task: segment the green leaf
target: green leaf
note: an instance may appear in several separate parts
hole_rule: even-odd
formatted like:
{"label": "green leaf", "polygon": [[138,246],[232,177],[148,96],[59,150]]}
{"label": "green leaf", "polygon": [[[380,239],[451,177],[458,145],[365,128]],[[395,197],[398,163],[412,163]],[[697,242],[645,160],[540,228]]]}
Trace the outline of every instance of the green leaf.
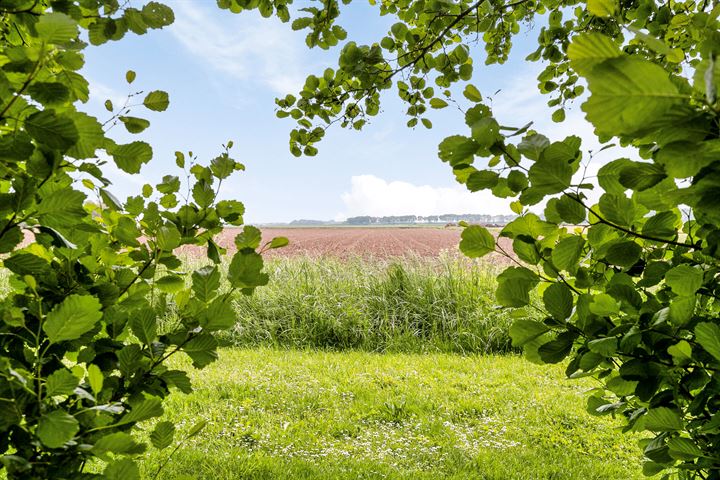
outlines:
{"label": "green leaf", "polygon": [[463,230],[459,247],[463,254],[471,258],[478,258],[494,251],[495,247],[495,239],[491,233],[484,227],[477,225],[471,225]]}
{"label": "green leaf", "polygon": [[202,420],[197,423],[193,425],[186,435],[186,439],[192,438],[193,437],[199,434],[207,425],[207,421],[203,420]]}
{"label": "green leaf", "polygon": [[42,217],[43,223],[57,227],[68,227],[73,226],[81,222],[86,217],[86,212],[83,207],[86,196],[81,192],[67,187],[55,191],[42,199],[38,206],[37,215]]}
{"label": "green leaf", "polygon": [[116,460],[109,464],[104,471],[104,478],[107,480],[140,480],[140,473],[137,465],[133,460],[126,458]]}
{"label": "green leaf", "polygon": [[642,233],[645,235],[657,238],[674,239],[678,233],[679,219],[676,213],[671,211],[664,212],[661,212],[649,218],[643,226]]}
{"label": "green leaf", "polygon": [[230,176],[236,169],[238,164],[234,160],[230,158],[226,155],[221,156],[217,157],[211,161],[210,169],[216,177],[220,179],[224,179]]}
{"label": "green leaf", "polygon": [[163,176],[161,183],[156,184],[157,191],[164,194],[174,193],[178,192],[181,186],[180,180],[177,176],[169,175]]}
{"label": "green leaf", "polygon": [[587,4],[587,8],[589,12],[596,16],[601,17],[606,17],[614,15],[617,7],[615,0],[588,0]]}
{"label": "green leaf", "polygon": [[261,231],[257,228],[253,226],[247,226],[243,227],[243,232],[239,234],[235,237],[234,242],[239,251],[247,248],[254,249],[258,248],[261,242],[262,236]]}
{"label": "green leaf", "polygon": [[586,112],[587,118],[595,127],[596,134],[600,136],[626,136],[639,135],[670,119],[667,113],[690,99],[686,95],[680,94],[674,83],[670,81],[668,73],[665,69],[649,61],[635,58],[618,57],[606,61],[596,66],[588,73],[587,78],[591,96],[582,106],[582,110]]}
{"label": "green leaf", "polygon": [[113,19],[105,18],[99,18],[88,26],[88,37],[92,45],[100,45],[108,41],[117,31],[117,24]]}
{"label": "green leaf", "polygon": [[609,247],[605,255],[605,259],[611,264],[627,268],[633,266],[639,259],[643,249],[635,241],[626,240],[614,243]]}
{"label": "green leaf", "polygon": [[263,263],[262,257],[258,254],[254,252],[247,252],[239,251],[233,257],[228,270],[228,280],[233,287],[238,288],[253,288],[259,286],[266,285],[269,279],[266,273],[262,273]]}
{"label": "green leaf", "polygon": [[175,152],[176,161],[176,165],[180,168],[185,168],[185,156],[182,152],[178,151]]}
{"label": "green leaf", "polygon": [[11,271],[20,275],[28,275],[40,274],[48,272],[50,268],[50,264],[44,259],[36,255],[28,253],[15,253],[10,257],[3,260],[3,265]]}
{"label": "green leaf", "polygon": [[58,82],[35,82],[28,87],[27,91],[34,99],[44,105],[48,105],[64,103],[69,97],[70,92],[67,86]]}
{"label": "green leaf", "polygon": [[192,190],[193,198],[198,205],[203,208],[209,207],[215,199],[215,193],[210,183],[204,180],[199,180],[194,186]]}
{"label": "green leaf", "polygon": [[133,315],[131,319],[130,324],[133,333],[144,345],[151,345],[157,336],[157,317],[154,311],[150,308],[144,308]]}
{"label": "green leaf", "polygon": [[576,336],[570,332],[563,332],[555,339],[543,344],[538,348],[538,352],[542,361],[550,364],[558,363],[567,357],[571,351]]}
{"label": "green leaf", "polygon": [[452,167],[466,163],[471,163],[479,146],[473,139],[462,136],[456,135],[445,138],[439,145],[439,150],[438,155],[441,160],[449,163]]}
{"label": "green leaf", "polygon": [[142,132],[150,126],[150,122],[146,120],[141,118],[124,116],[118,116],[119,120],[123,123],[128,132],[135,134]]}
{"label": "green leaf", "polygon": [[589,308],[593,314],[601,316],[611,316],[617,314],[619,311],[619,307],[617,301],[611,296],[607,294],[598,294],[593,296],[592,302],[590,303]]}
{"label": "green leaf", "polygon": [[203,302],[207,302],[214,297],[220,285],[220,274],[216,266],[205,266],[192,273],[192,289],[198,299]]}
{"label": "green leaf", "polygon": [[131,434],[124,432],[114,432],[100,438],[93,447],[92,453],[108,460],[104,454],[108,452],[111,452],[115,454],[125,454],[142,453],[144,450],[144,445],[136,441]]}
{"label": "green leaf", "polygon": [[501,138],[499,132],[500,127],[497,121],[491,117],[483,117],[474,122],[471,127],[472,137],[479,146],[487,148],[491,147]]}
{"label": "green leaf", "polygon": [[533,164],[528,171],[528,176],[531,186],[539,192],[545,195],[561,192],[570,186],[573,170],[568,162],[557,158],[546,158],[543,156],[540,160]]}
{"label": "green leaf", "polygon": [[702,270],[686,265],[679,265],[667,271],[665,275],[665,281],[675,294],[682,296],[690,296],[695,294],[701,288],[703,281],[703,274]]}
{"label": "green leaf", "polygon": [[[207,244],[207,248],[206,252],[207,256],[212,262],[216,264],[220,264],[221,260],[220,255],[221,249],[212,239],[208,239]],[[223,253],[226,250],[222,249]]]}
{"label": "green leaf", "polygon": [[159,278],[161,279],[156,280],[155,285],[160,291],[167,293],[176,293],[181,290],[185,287],[185,279],[179,275],[172,274]]}
{"label": "green leaf", "polygon": [[685,340],[681,340],[681,341],[667,348],[667,352],[677,360],[680,361],[690,360],[692,357],[692,348],[690,344]]}
{"label": "green leaf", "polygon": [[507,183],[509,188],[514,192],[519,192],[523,190],[527,187],[529,183],[526,175],[518,170],[512,170],[507,177]]}
{"label": "green leaf", "polygon": [[680,431],[684,429],[684,424],[682,419],[677,411],[666,407],[657,407],[649,410],[644,418],[645,423],[644,424],[647,430],[658,432],[663,432]]}
{"label": "green leaf", "polygon": [[477,103],[482,101],[482,96],[479,90],[472,84],[467,84],[462,94],[469,100],[473,102]]}
{"label": "green leaf", "polygon": [[78,27],[76,22],[70,16],[57,12],[52,12],[41,15],[35,27],[42,40],[48,43],[55,44],[65,44],[75,39],[78,35]]}
{"label": "green leaf", "polygon": [[186,372],[178,370],[168,370],[160,375],[163,380],[170,386],[174,386],[175,387],[182,392],[187,394],[192,392],[192,386],[189,378]]}
{"label": "green leaf", "polygon": [[625,195],[626,188],[619,181],[619,173],[625,168],[634,164],[630,159],[622,158],[607,163],[600,168],[598,172],[598,182],[603,189],[609,194],[623,196]]}
{"label": "green leaf", "polygon": [[77,159],[86,159],[95,157],[98,149],[104,146],[106,140],[104,130],[96,118],[81,112],[73,112],[72,118],[78,133],[78,137],[77,141],[66,153],[70,156]]}
{"label": "green leaf", "polygon": [[64,71],[62,75],[65,84],[70,88],[72,97],[83,102],[87,102],[89,98],[89,85],[86,79],[80,75],[74,72]]}
{"label": "green leaf", "polygon": [[597,353],[603,356],[607,357],[611,357],[616,353],[618,345],[618,340],[614,337],[609,337],[605,338],[600,338],[592,340],[588,342],[588,347],[592,352]]}
{"label": "green leaf", "polygon": [[715,139],[701,142],[679,141],[670,143],[662,147],[656,155],[656,160],[672,178],[686,178],[694,176],[703,168],[715,162],[720,154],[720,140]]}
{"label": "green leaf", "polygon": [[238,319],[238,318],[230,302],[223,297],[219,297],[214,300],[203,314],[200,320],[200,325],[207,331],[225,330],[235,325]]}
{"label": "green leaf", "polygon": [[676,460],[686,461],[693,460],[704,455],[702,450],[689,438],[681,437],[675,437],[668,440],[669,455]]}
{"label": "green leaf", "polygon": [[559,283],[552,283],[543,293],[543,299],[545,308],[555,320],[563,321],[571,316],[573,307],[573,296],[571,291],[566,285]]}
{"label": "green leaf", "polygon": [[78,421],[71,415],[64,411],[59,410],[55,410],[42,416],[38,422],[36,434],[40,441],[46,446],[50,448],[59,448],[74,438],[80,428]]}
{"label": "green leaf", "polygon": [[242,216],[245,211],[245,207],[241,202],[234,200],[222,200],[216,204],[216,209],[218,216],[225,221],[233,225],[237,225],[242,224],[243,217]]}
{"label": "green leaf", "polygon": [[684,297],[680,296],[673,298],[669,308],[669,317],[671,322],[676,325],[683,325],[689,322],[692,318],[695,309],[696,301],[695,295]]}
{"label": "green leaf", "polygon": [[203,368],[218,359],[217,348],[217,341],[213,335],[209,333],[201,333],[186,343],[182,349],[193,361],[193,365],[196,368]]}
{"label": "green leaf", "polygon": [[496,299],[502,305],[508,307],[522,307],[530,303],[529,292],[536,286],[539,281],[537,275],[528,269],[523,267],[509,267],[498,276],[498,286],[496,292]]}
{"label": "green leaf", "polygon": [[667,175],[661,165],[650,163],[635,163],[625,167],[620,171],[619,180],[620,184],[627,188],[637,191],[642,191],[654,186],[666,178]]}
{"label": "green leaf", "polygon": [[619,397],[633,395],[639,382],[637,381],[629,381],[622,378],[618,376],[611,379],[606,383],[606,388],[612,392]]}
{"label": "green leaf", "polygon": [[[557,213],[563,221],[571,225],[576,225],[585,221],[586,215],[586,209],[581,203],[573,199],[573,198],[577,198],[572,194],[564,195],[558,199],[556,206]],[[570,195],[574,196],[571,199]]]}
{"label": "green leaf", "polygon": [[157,233],[157,245],[161,250],[166,251],[171,251],[180,246],[181,241],[181,237],[180,233],[174,225],[168,225],[160,228]]}
{"label": "green leaf", "polygon": [[71,395],[78,386],[79,384],[79,379],[73,375],[70,371],[65,368],[57,370],[48,376],[45,385],[45,396],[50,397],[57,395]]}
{"label": "green leaf", "polygon": [[132,174],[139,173],[142,165],[148,162],[152,159],[153,153],[152,148],[146,142],[136,141],[131,143],[123,145],[119,145],[110,149],[108,153],[112,155],[117,167],[124,171]]}
{"label": "green leaf", "polygon": [[499,175],[495,172],[487,170],[483,170],[479,171],[475,171],[468,176],[466,183],[467,188],[472,192],[474,192],[495,187],[498,183]]}
{"label": "green leaf", "polygon": [[533,160],[538,160],[545,148],[549,146],[550,142],[548,138],[539,134],[534,134],[524,137],[517,147],[518,149],[526,158]]}
{"label": "green leaf", "polygon": [[132,70],[128,70],[126,73],[125,77],[128,84],[132,84],[134,81],[136,77],[136,72],[135,72]]}
{"label": "green leaf", "polygon": [[516,320],[511,326],[509,331],[513,346],[520,347],[548,332],[549,328],[541,322],[530,320],[523,320]]}
{"label": "green leaf", "polygon": [[597,33],[582,33],[574,37],[568,48],[568,57],[574,70],[582,75],[586,75],[597,65],[609,59],[621,56],[619,46],[610,38],[604,35]]}
{"label": "green leaf", "polygon": [[165,5],[154,1],[152,1],[143,6],[141,12],[142,18],[147,27],[155,29],[170,25],[174,22],[174,11]]}
{"label": "green leaf", "polygon": [[515,237],[524,235],[538,239],[554,234],[557,230],[557,225],[543,221],[536,215],[531,212],[517,218],[505,226],[499,236]]}
{"label": "green leaf", "polygon": [[561,239],[555,246],[551,253],[551,258],[553,263],[558,269],[572,272],[576,270],[585,244],[585,240],[580,236],[571,236]]}
{"label": "green leaf", "polygon": [[102,389],[104,381],[104,377],[102,372],[98,366],[94,364],[90,364],[88,368],[88,382],[94,394],[98,394]]}
{"label": "green leaf", "polygon": [[168,421],[162,421],[157,424],[150,436],[151,443],[157,449],[161,450],[170,446],[173,442],[175,431],[175,427],[173,423]]}
{"label": "green leaf", "polygon": [[717,360],[720,361],[720,326],[714,323],[706,322],[701,322],[695,328],[695,339],[703,348],[706,351]]}
{"label": "green leaf", "polygon": [[42,327],[51,343],[56,343],[67,340],[73,340],[78,338],[93,328],[102,316],[101,305],[96,297],[84,295],[70,295],[61,303],[53,308],[48,314]]}
{"label": "green leaf", "polygon": [[636,210],[635,209],[635,204],[632,199],[623,196],[606,193],[602,195],[599,202],[600,212],[605,220],[624,227],[628,227],[632,225],[635,219]]}
{"label": "green leaf", "polygon": [[124,375],[129,377],[136,371],[141,364],[143,356],[140,346],[136,344],[125,345],[117,354],[119,370]]}
{"label": "green leaf", "polygon": [[54,150],[66,151],[78,141],[79,135],[76,126],[70,118],[64,115],[55,113],[55,110],[45,110],[31,115],[25,120],[25,127],[28,134],[39,143],[43,144]]}
{"label": "green leaf", "polygon": [[150,397],[145,399],[140,402],[135,404],[127,414],[125,414],[117,425],[121,425],[139,422],[152,418],[162,416],[163,412],[162,404],[159,398]]}
{"label": "green leaf", "polygon": [[289,239],[285,237],[274,237],[271,241],[269,245],[270,250],[271,249],[280,248],[287,246],[289,243]]}
{"label": "green leaf", "polygon": [[528,264],[533,265],[538,264],[541,258],[538,243],[531,237],[530,237],[524,235],[515,237],[512,246],[513,250],[520,260]]}
{"label": "green leaf", "polygon": [[150,110],[159,112],[164,111],[168,108],[169,104],[169,97],[167,92],[157,90],[149,92],[143,101],[143,105]]}
{"label": "green leaf", "polygon": [[434,98],[430,99],[429,103],[431,107],[436,109],[440,109],[444,108],[448,106],[447,102],[439,98]]}

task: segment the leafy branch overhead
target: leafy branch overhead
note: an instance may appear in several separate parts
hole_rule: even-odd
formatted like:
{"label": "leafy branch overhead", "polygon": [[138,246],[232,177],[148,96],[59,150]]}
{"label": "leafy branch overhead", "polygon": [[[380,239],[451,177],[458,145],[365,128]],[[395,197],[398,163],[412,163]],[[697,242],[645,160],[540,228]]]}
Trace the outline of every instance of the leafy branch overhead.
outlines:
{"label": "leafy branch overhead", "polygon": [[[335,123],[360,130],[381,108],[382,92],[394,90],[407,106],[408,126],[432,126],[430,112],[455,103],[464,111],[466,129],[441,141],[437,155],[470,191],[486,190],[508,201],[519,217],[498,233],[512,242],[513,253],[504,251],[490,232],[479,226],[466,226],[459,249],[474,258],[496,251],[515,263],[498,277],[496,301],[501,307],[519,309],[511,332],[515,345],[523,347],[529,360],[547,363],[565,362],[570,378],[592,376],[599,380],[598,388],[589,393],[587,408],[592,415],[614,415],[623,419],[625,431],[643,432],[644,473],[686,478],[720,479],[720,282],[720,105],[717,94],[720,83],[720,6],[712,2],[522,1],[370,1],[394,22],[386,36],[367,46],[346,40],[339,50],[338,66],[308,77],[302,91],[277,100],[279,117],[290,117],[297,123],[290,135],[290,150],[296,155],[314,155],[327,129]],[[478,88],[469,83],[483,60],[487,64],[504,63],[512,53],[513,36],[524,30],[537,31],[537,49],[526,59],[545,65],[538,78],[538,93],[546,95],[555,122],[564,122],[566,102],[577,100],[601,143],[613,141],[635,149],[634,159],[620,157],[601,166],[596,178],[587,178],[581,139],[574,136],[554,141],[527,125],[507,126],[508,119],[496,118]],[[307,45],[327,49],[345,40],[340,3],[332,0],[300,11],[291,28],[308,30]],[[223,0],[219,6],[238,12],[252,7],[290,22],[289,2]]]}

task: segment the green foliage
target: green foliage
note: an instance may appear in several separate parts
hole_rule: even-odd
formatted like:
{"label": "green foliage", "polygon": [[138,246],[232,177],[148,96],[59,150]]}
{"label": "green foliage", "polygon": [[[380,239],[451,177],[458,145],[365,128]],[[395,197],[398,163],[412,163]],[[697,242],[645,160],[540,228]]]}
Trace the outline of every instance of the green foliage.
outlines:
{"label": "green foliage", "polygon": [[[626,430],[651,432],[643,446],[646,474],[677,474],[683,478],[720,479],[720,366],[718,362],[720,235],[720,117],[718,59],[720,52],[720,7],[708,2],[621,2],[598,0],[583,2],[526,1],[430,2],[379,2],[380,13],[396,20],[385,37],[370,45],[345,44],[340,53],[339,67],[309,78],[298,99],[292,95],[277,100],[279,117],[290,117],[298,123],[289,138],[292,153],[313,155],[328,123],[361,129],[367,118],[379,112],[380,92],[394,87],[407,106],[408,126],[415,126],[430,110],[448,104],[457,90],[472,104],[465,113],[466,131],[446,138],[439,144],[439,156],[470,191],[489,190],[497,197],[513,199],[512,209],[522,215],[499,233],[512,241],[514,256],[478,226],[467,227],[461,247],[470,256],[482,256],[493,248],[524,265],[511,267],[499,276],[496,298],[500,306],[516,308],[530,305],[547,315],[541,323],[525,319],[513,329],[515,341],[533,362],[566,362],[569,377],[595,376],[601,383],[588,399],[588,412],[597,415],[612,414],[624,418]],[[614,140],[636,149],[642,161],[620,158],[601,167],[595,183],[584,177],[580,139],[573,136],[554,142],[528,126],[506,127],[474,88],[449,88],[471,78],[478,59],[469,57],[469,45],[481,36],[488,64],[505,62],[522,21],[541,23],[536,50],[526,58],[546,64],[538,79],[539,92],[549,95],[555,121],[563,122],[565,102],[582,97],[582,108],[602,144]],[[293,28],[308,28],[312,39],[332,29],[341,7],[332,0],[310,18],[295,20]],[[545,201],[544,221],[530,211]],[[326,48],[332,44],[309,40],[308,45]],[[227,0],[227,9],[239,3]]]}
{"label": "green foliage", "polygon": [[[200,369],[217,358],[214,332],[231,327],[235,319],[227,305],[237,286],[246,294],[268,281],[256,246],[247,245],[232,261],[245,266],[232,288],[217,292],[221,276],[215,265],[186,272],[173,250],[184,245],[207,246],[209,259],[219,264],[221,251],[211,240],[227,224],[242,225],[243,205],[234,200],[216,201],[221,182],[243,166],[228,155],[230,146],[206,168],[193,157],[181,164],[192,198],[177,198],[182,183],[173,175],[123,202],[113,196],[99,156],[105,153],[126,173],[137,173],[152,157],[152,147],[141,140],[119,145],[106,135],[106,128],[121,122],[130,133],[138,134],[150,126],[147,120],[131,115],[129,101],[117,110],[110,100],[104,104],[112,116],[105,124],[78,110],[79,103],[88,101],[88,83],[78,72],[83,66],[84,37],[93,45],[120,39],[129,31],[139,34],[171,24],[174,17],[170,8],[153,1],[138,9],[109,0],[47,1],[9,0],[0,5],[0,246],[4,273],[9,276],[9,285],[0,300],[0,476],[10,479],[83,478],[134,479],[140,475],[135,458],[146,450],[135,425],[163,415],[163,399],[173,390],[192,391],[186,372],[168,369],[167,360],[182,352]],[[174,442],[175,426],[161,421],[150,434],[150,444],[162,450]],[[166,92],[154,91],[146,95],[141,105],[152,111],[164,111],[170,103]],[[170,307],[178,314],[175,323],[158,325]],[[83,472],[88,463],[103,474]],[[129,70],[125,79],[132,84],[137,74]],[[186,278],[192,279],[193,288],[186,288]],[[187,435],[196,435],[201,423]]]}

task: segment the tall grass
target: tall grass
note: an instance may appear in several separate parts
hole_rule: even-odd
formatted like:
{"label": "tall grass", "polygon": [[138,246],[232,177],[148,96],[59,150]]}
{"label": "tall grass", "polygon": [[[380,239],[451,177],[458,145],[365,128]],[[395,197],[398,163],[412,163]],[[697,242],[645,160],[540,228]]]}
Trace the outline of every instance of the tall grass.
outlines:
{"label": "tall grass", "polygon": [[271,284],[257,290],[253,297],[238,297],[235,303],[239,323],[223,338],[230,344],[238,346],[267,346],[293,348],[358,349],[369,351],[495,353],[511,351],[508,331],[510,320],[507,314],[493,306],[494,268],[459,258],[447,256],[437,259],[406,257],[394,260],[316,258],[302,257],[269,259],[267,269],[271,276]]}
{"label": "tall grass", "polygon": [[[266,259],[266,267],[271,279],[269,285],[256,290],[252,296],[237,295],[233,303],[237,313],[237,325],[229,331],[221,333],[221,339],[227,346],[342,350],[349,349],[382,352],[506,353],[512,350],[508,330],[512,320],[508,312],[497,308],[494,303],[495,278],[499,268],[491,264],[474,262],[462,257],[448,255],[435,258],[405,256],[394,259],[315,257],[279,257]],[[8,270],[0,269],[0,293],[7,294],[9,289]],[[188,267],[198,268],[198,260],[188,256],[185,260]],[[170,303],[165,321],[177,321]]]}

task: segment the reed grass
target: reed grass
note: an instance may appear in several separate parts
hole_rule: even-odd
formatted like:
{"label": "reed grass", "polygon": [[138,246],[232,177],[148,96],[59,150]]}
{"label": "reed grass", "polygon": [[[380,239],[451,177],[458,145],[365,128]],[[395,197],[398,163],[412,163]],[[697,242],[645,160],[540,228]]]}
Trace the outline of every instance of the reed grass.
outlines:
{"label": "reed grass", "polygon": [[253,296],[239,296],[235,302],[238,319],[236,327],[222,336],[226,343],[235,346],[268,346],[278,348],[319,348],[336,350],[351,349],[384,352],[409,352],[503,353],[511,351],[508,329],[511,322],[509,313],[494,306],[495,267],[452,256],[438,258],[405,257],[391,260],[355,258],[348,259],[299,257],[269,259],[267,266],[271,279],[270,285],[257,289]]}

